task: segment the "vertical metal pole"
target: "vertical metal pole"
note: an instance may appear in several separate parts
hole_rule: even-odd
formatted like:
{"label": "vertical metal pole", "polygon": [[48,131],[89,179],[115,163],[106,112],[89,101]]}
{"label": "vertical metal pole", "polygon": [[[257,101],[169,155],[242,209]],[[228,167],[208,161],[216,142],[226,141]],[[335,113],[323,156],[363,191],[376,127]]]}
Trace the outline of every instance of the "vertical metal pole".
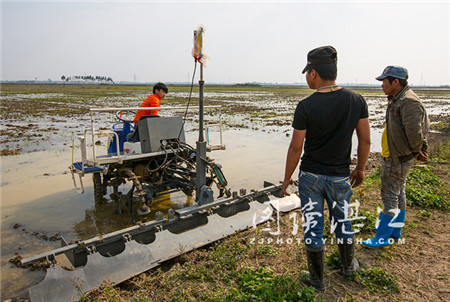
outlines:
{"label": "vertical metal pole", "polygon": [[197,142],[196,163],[197,164],[196,171],[197,186],[196,195],[196,201],[199,201],[201,190],[202,187],[206,185],[206,142],[204,139],[204,127],[203,123],[204,117],[204,108],[203,91],[204,87],[203,72],[203,65],[204,64],[200,63],[200,70],[199,93],[199,138]]}
{"label": "vertical metal pole", "polygon": [[220,144],[221,148],[223,146],[222,133],[222,124],[221,117],[221,113],[219,110],[219,122],[220,138]]}
{"label": "vertical metal pole", "polygon": [[203,92],[204,88],[203,71],[203,65],[204,64],[200,63],[200,72],[199,91],[199,140],[200,142],[204,141],[204,107]]}
{"label": "vertical metal pole", "polygon": [[94,165],[97,166],[96,160],[95,147],[95,139],[94,130],[95,132],[94,125],[94,118],[93,114],[94,114],[91,110],[91,123],[92,145]]}

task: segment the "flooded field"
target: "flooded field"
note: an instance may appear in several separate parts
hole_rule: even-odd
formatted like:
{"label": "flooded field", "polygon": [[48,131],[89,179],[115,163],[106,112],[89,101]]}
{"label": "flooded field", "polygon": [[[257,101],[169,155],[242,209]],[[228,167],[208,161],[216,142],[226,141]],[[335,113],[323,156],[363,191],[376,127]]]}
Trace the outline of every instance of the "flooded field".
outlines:
{"label": "flooded field", "polygon": [[[0,127],[1,175],[1,299],[27,297],[27,287],[40,281],[46,273],[40,271],[30,271],[16,267],[7,261],[17,254],[26,257],[58,247],[60,235],[70,241],[89,238],[99,234],[104,234],[130,225],[130,218],[127,214],[115,215],[112,202],[99,206],[95,205],[91,177],[84,177],[85,193],[81,195],[74,191],[71,175],[68,168],[73,161],[81,160],[77,137],[90,123],[89,107],[137,107],[150,92],[150,86],[17,85],[8,84],[1,87],[1,123]],[[207,155],[221,164],[232,191],[257,189],[263,186],[263,181],[280,182],[283,177],[286,152],[290,141],[292,116],[298,102],[313,91],[299,87],[261,87],[205,86],[205,105],[222,105],[221,110],[206,111],[206,121],[217,121],[221,119],[224,125],[223,141],[227,148],[225,151],[215,151]],[[380,152],[380,138],[384,120],[385,98],[380,88],[357,89],[367,99],[372,128],[372,152]],[[413,89],[422,99],[434,124],[440,123],[440,116],[449,116],[450,90]],[[163,116],[182,116],[189,97],[189,87],[169,86],[169,93],[163,102],[162,106],[180,106],[180,110],[159,112]],[[185,207],[193,203],[193,198],[177,193],[155,201],[152,207],[152,213]],[[197,129],[198,116],[196,110],[189,110],[185,127],[187,142],[194,146],[198,136]],[[111,112],[94,115],[99,129],[109,129],[117,120]],[[218,127],[212,127],[210,135],[212,144],[217,144],[219,139]],[[193,109],[198,103],[198,93],[194,93],[190,105]],[[105,142],[95,147],[100,152],[105,149]],[[356,138],[354,138],[353,153],[356,154]]]}

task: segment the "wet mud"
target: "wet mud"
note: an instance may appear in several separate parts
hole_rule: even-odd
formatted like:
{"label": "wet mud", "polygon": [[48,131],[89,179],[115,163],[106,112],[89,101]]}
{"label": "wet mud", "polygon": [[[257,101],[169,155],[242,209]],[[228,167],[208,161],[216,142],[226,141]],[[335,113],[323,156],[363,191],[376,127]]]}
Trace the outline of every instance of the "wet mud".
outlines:
{"label": "wet mud", "polygon": [[[68,168],[72,161],[78,161],[80,152],[77,136],[90,124],[89,107],[136,107],[149,95],[150,86],[21,85],[3,85],[1,93],[1,123],[0,127],[1,185],[1,299],[27,298],[27,288],[45,278],[45,263],[38,264],[34,270],[15,267],[22,257],[27,257],[59,247],[59,239],[62,235],[67,241],[84,240],[100,234],[105,234],[131,225],[130,218],[126,212],[120,215],[114,213],[114,203],[108,198],[105,204],[95,204],[91,177],[84,177],[85,193],[81,195],[72,190],[73,182]],[[213,152],[208,155],[221,165],[232,191],[259,189],[265,180],[276,183],[282,180],[287,149],[290,141],[292,116],[298,102],[312,92],[308,89],[279,87],[242,88],[206,86],[205,91],[205,105],[222,105],[221,110],[206,110],[205,121],[216,121],[220,118],[224,125],[223,140],[227,150]],[[372,154],[368,167],[376,167],[384,118],[385,99],[380,89],[370,89],[362,92],[368,102],[372,128]],[[450,90],[439,91],[419,90],[417,94],[422,98],[436,129],[449,113]],[[170,209],[182,208],[194,203],[193,198],[177,193],[158,198],[152,205],[152,213],[145,219],[152,220],[157,210],[166,213]],[[187,87],[169,87],[169,93],[162,106],[186,106],[189,96]],[[188,111],[185,129],[188,144],[194,145],[197,138],[198,111]],[[102,113],[95,117],[100,129],[108,129],[117,121],[113,114]],[[212,144],[219,144],[218,126],[213,126],[209,137]],[[159,112],[163,116],[184,115],[184,109],[174,111]],[[106,143],[100,140],[96,145],[100,153],[104,152]],[[194,94],[190,106],[195,106],[199,94]],[[354,137],[352,155],[356,154],[356,137]],[[127,189],[125,184],[120,190]]]}

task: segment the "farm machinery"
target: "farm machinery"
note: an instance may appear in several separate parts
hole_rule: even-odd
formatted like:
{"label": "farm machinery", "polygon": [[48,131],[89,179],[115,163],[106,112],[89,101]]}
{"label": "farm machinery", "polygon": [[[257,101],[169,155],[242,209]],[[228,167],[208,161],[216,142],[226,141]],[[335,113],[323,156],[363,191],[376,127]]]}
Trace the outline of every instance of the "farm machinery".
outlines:
{"label": "farm machinery", "polygon": [[[282,196],[281,185],[265,182],[262,189],[249,192],[245,189],[231,190],[219,164],[208,157],[206,152],[225,148],[221,140],[218,146],[210,146],[205,138],[204,119],[204,109],[218,106],[204,106],[203,95],[203,68],[201,51],[196,50],[194,56],[200,63],[199,100],[199,136],[195,148],[186,143],[183,118],[150,116],[141,118],[135,127],[126,116],[131,116],[138,110],[163,110],[180,109],[179,107],[121,108],[90,108],[91,125],[80,138],[81,161],[72,163],[70,169],[76,190],[84,193],[82,176],[93,175],[95,203],[105,202],[108,190],[117,215],[121,213],[124,206],[133,221],[131,226],[117,231],[74,243],[68,242],[62,237],[60,248],[21,260],[21,265],[26,266],[41,260],[49,264],[45,278],[39,283],[29,289],[31,301],[77,301],[85,293],[100,286],[105,282],[117,284],[159,265],[165,261],[192,250],[206,245],[238,232],[272,220],[273,209],[287,212],[299,206],[299,199],[294,193],[287,197]],[[152,205],[159,196],[179,191],[189,196],[195,194],[195,204],[179,209],[169,209],[167,213],[155,212],[152,220],[144,219],[150,214]],[[119,122],[110,130],[96,130],[94,115],[99,112],[115,112]],[[107,137],[108,141],[106,154],[97,155],[96,141],[98,137]],[[203,29],[199,28],[194,34],[195,50],[201,42]],[[124,183],[129,184],[124,193],[119,190]],[[218,196],[214,197],[214,184],[218,191]]]}
{"label": "farm machinery", "polygon": [[[144,216],[150,213],[150,205],[156,197],[174,192],[181,191],[187,195],[192,195],[197,187],[197,180],[196,165],[198,151],[185,142],[184,123],[182,117],[162,117],[151,115],[142,117],[134,128],[131,120],[124,119],[124,115],[134,115],[136,110],[148,110],[153,107],[144,107],[140,108],[91,108],[91,113],[106,111],[116,111],[116,117],[120,120],[108,131],[95,131],[93,125],[91,129],[84,131],[84,136],[80,137],[82,161],[73,163],[70,168],[75,188],[80,194],[84,192],[82,177],[87,174],[92,174],[94,189],[94,195],[96,203],[104,202],[108,187],[112,188],[111,199],[115,202],[117,215],[122,212],[121,206],[125,205],[128,209],[132,222],[135,223],[133,205],[138,204],[136,211],[138,215]],[[212,198],[212,192],[210,186],[215,183],[220,193],[218,197],[231,196],[231,192],[227,187],[227,182],[220,165],[203,155],[200,161],[206,173],[204,180],[201,174],[199,180],[204,182],[205,187],[199,189],[196,193],[196,199],[199,204],[203,204]],[[88,158],[88,149],[87,144],[89,138],[106,136],[108,140],[107,155],[96,156],[95,143],[91,142],[93,158]],[[125,195],[119,190],[119,186],[131,181],[131,187]],[[206,150],[218,150],[226,148],[223,144],[212,146],[207,143]],[[181,108],[175,107],[163,107],[157,109],[168,110]],[[76,175],[80,176],[77,186]],[[205,108],[216,108],[219,106],[209,106]]]}

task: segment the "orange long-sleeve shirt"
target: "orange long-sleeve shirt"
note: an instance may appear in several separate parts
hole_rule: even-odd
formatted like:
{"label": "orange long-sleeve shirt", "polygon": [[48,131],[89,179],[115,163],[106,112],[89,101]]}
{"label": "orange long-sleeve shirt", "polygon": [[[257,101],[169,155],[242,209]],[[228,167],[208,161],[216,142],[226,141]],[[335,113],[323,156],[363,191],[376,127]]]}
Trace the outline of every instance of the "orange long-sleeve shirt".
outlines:
{"label": "orange long-sleeve shirt", "polygon": [[[140,106],[141,107],[160,107],[161,101],[161,100],[158,95],[154,94],[152,94],[147,97]],[[138,110],[136,115],[133,121],[134,121],[135,125],[141,117],[145,115],[158,115],[159,111],[160,110]]]}

